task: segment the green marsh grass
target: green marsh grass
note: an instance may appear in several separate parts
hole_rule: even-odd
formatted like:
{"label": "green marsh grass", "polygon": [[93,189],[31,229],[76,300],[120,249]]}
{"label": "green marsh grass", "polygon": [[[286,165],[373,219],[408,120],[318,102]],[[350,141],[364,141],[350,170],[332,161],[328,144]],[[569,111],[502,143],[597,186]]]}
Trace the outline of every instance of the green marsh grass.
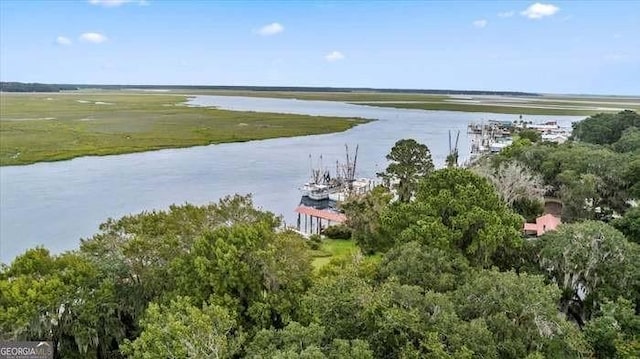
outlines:
{"label": "green marsh grass", "polygon": [[0,165],[19,165],[45,161],[65,160],[80,156],[120,154],[170,148],[176,148],[210,144],[329,133],[343,131],[368,121],[362,119],[232,111],[207,108],[184,106],[187,95],[161,94],[145,94],[130,92],[79,92],[26,94],[0,93]]}

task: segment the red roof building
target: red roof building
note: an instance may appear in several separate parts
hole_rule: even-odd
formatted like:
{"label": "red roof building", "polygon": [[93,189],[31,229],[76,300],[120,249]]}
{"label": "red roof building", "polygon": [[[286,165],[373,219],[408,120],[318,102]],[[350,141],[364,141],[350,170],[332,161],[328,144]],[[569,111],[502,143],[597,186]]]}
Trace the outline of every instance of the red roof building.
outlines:
{"label": "red roof building", "polygon": [[525,234],[540,236],[548,231],[552,231],[556,229],[561,223],[560,218],[555,216],[551,214],[547,214],[536,218],[536,223],[524,223],[524,230]]}
{"label": "red roof building", "polygon": [[[294,211],[298,214],[297,225],[297,231],[307,234],[320,234],[324,228],[332,224],[341,223],[346,220],[346,216],[341,213],[326,209],[319,209],[303,205],[299,205]],[[304,215],[304,221],[301,219]]]}
{"label": "red roof building", "polygon": [[295,209],[296,213],[310,216],[326,220],[332,222],[341,223],[345,221],[346,217],[344,214],[328,210],[322,210],[311,207],[301,205]]}

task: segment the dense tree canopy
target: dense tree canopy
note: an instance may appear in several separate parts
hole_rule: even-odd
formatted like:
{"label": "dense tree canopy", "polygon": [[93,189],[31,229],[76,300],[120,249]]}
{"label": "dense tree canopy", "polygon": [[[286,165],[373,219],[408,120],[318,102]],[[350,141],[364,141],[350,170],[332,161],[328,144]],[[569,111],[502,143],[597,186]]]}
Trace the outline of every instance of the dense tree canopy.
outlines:
{"label": "dense tree canopy", "polygon": [[394,278],[402,284],[413,285],[438,292],[446,292],[454,289],[466,280],[470,274],[470,268],[467,259],[459,253],[435,248],[415,242],[408,242],[392,248],[384,257],[380,265],[379,276],[385,279]]}
{"label": "dense tree canopy", "polygon": [[544,277],[524,274],[518,275],[511,272],[482,271],[458,289],[452,297],[458,308],[458,312],[463,320],[483,319],[497,344],[498,358],[523,358],[533,353],[540,353],[547,357],[579,358],[589,353],[590,348],[581,338],[578,331],[559,314],[555,304],[561,296],[558,286],[544,284]]}
{"label": "dense tree canopy", "polygon": [[521,244],[520,232],[523,220],[520,216],[512,212],[500,198],[488,180],[465,169],[455,168],[437,170],[422,181],[413,202],[407,203],[393,202],[381,216],[382,229],[388,241],[399,243],[414,241],[445,250],[455,250],[467,257],[472,265],[489,266],[494,265],[493,257],[498,251],[517,249]]}
{"label": "dense tree canopy", "polygon": [[559,198],[565,203],[563,219],[570,222],[582,219],[609,219],[613,213],[624,213],[629,207],[629,201],[640,196],[640,155],[634,152],[617,152],[608,147],[577,142],[568,142],[561,145],[544,143],[513,148],[491,159],[499,165],[514,160],[526,163],[530,170],[542,176],[543,184],[548,186],[548,194]]}
{"label": "dense tree canopy", "polygon": [[[31,249],[0,268],[0,340],[51,340],[54,344],[56,358],[421,358],[637,358],[640,354],[640,253],[637,208],[630,208],[640,189],[640,163],[632,114],[623,113],[618,125],[596,122],[621,132],[602,145],[577,142],[555,145],[520,139],[511,147],[490,159],[484,172],[460,168],[434,170],[427,147],[408,140],[399,141],[390,153],[389,182],[398,186],[379,186],[368,194],[351,197],[342,207],[348,219],[336,232],[350,234],[358,249],[321,264],[312,258],[328,242],[315,236],[311,241],[281,226],[279,217],[254,207],[250,197],[235,195],[205,206],[184,205],[107,220],[93,237],[83,240],[78,250],[55,255],[42,248]],[[565,224],[539,238],[523,238],[523,214],[535,213],[535,205],[547,189],[563,199]],[[585,136],[593,123],[579,128]]]}
{"label": "dense tree canopy", "polygon": [[240,316],[241,324],[264,328],[272,326],[280,328],[292,319],[296,319],[296,313],[298,298],[307,288],[310,283],[311,267],[307,248],[298,235],[291,232],[276,233],[266,225],[259,224],[237,224],[226,227],[221,227],[205,234],[195,242],[191,252],[173,261],[172,270],[173,277],[178,278],[177,292],[183,295],[190,295],[200,302],[208,300],[231,309]]}
{"label": "dense tree canopy", "polygon": [[204,305],[202,309],[191,305],[189,298],[177,297],[167,305],[150,304],[141,322],[142,331],[139,337],[133,342],[128,342],[124,345],[123,352],[133,358],[147,359],[158,358],[232,358],[239,350],[244,337],[234,319],[225,308],[213,305],[213,306]]}
{"label": "dense tree canopy", "polygon": [[595,318],[588,323],[585,328],[585,336],[587,340],[592,346],[598,358],[619,358],[628,359],[640,357],[640,315],[634,311],[634,306],[630,301],[623,298],[619,298],[615,301],[606,301],[602,306]]}
{"label": "dense tree canopy", "polygon": [[564,291],[562,302],[562,309],[582,326],[591,317],[605,299],[617,298],[623,296],[640,304],[640,246],[627,241],[621,233],[607,224],[596,221],[587,221],[561,226],[557,231],[546,233],[542,239],[539,256],[541,267],[547,271],[549,275]]}
{"label": "dense tree canopy", "polygon": [[613,220],[610,224],[620,231],[626,236],[628,240],[640,245],[640,207],[636,207],[626,212],[624,216]]}
{"label": "dense tree canopy", "polygon": [[108,343],[122,340],[126,334],[116,317],[122,309],[117,301],[114,284],[89,261],[75,253],[52,256],[45,248],[35,248],[16,258],[10,266],[4,268],[0,275],[0,340],[47,340],[53,342],[59,357],[71,357],[78,354],[88,357],[109,357],[110,349]]}
{"label": "dense tree canopy", "polygon": [[640,115],[633,111],[627,110],[616,114],[607,114],[603,113],[594,115],[582,121],[577,122],[573,126],[573,136],[581,141],[591,143],[605,145],[614,143],[620,139],[624,131],[631,127],[635,127],[640,128]]}
{"label": "dense tree canopy", "polygon": [[326,345],[325,329],[320,325],[313,323],[306,327],[296,322],[292,322],[284,328],[279,330],[272,329],[268,330],[264,329],[257,333],[252,341],[248,346],[246,358],[316,358],[320,359],[327,358],[343,358],[366,359],[373,358],[373,353],[370,349],[367,341],[361,340],[352,340],[334,339]]}
{"label": "dense tree canopy", "polygon": [[619,140],[613,144],[613,148],[618,152],[624,153],[625,152],[633,152],[638,153],[640,150],[640,128],[636,127],[630,127],[625,129],[621,136]]}

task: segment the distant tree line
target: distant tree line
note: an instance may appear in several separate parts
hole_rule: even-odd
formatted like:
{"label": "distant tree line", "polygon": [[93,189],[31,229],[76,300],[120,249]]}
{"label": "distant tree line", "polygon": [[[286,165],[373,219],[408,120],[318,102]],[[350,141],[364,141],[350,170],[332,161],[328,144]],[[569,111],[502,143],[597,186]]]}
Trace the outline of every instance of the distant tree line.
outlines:
{"label": "distant tree line", "polygon": [[197,85],[193,86],[179,85],[115,85],[93,84],[65,84],[67,85],[9,82],[2,82],[2,91],[11,92],[52,92],[63,90],[92,89],[118,90],[125,89],[147,89],[151,90],[158,89],[185,90],[223,90],[246,91],[263,91],[300,92],[360,92],[383,93],[411,93],[445,95],[457,94],[466,95],[493,95],[516,96],[540,96],[535,93],[508,91],[453,90],[441,89],[400,89],[366,88],[324,87],[269,86],[217,86]]}
{"label": "distant tree line", "polygon": [[5,92],[56,92],[72,90],[78,90],[78,87],[74,85],[44,84],[40,83],[33,83],[11,82],[0,82],[0,91]]}

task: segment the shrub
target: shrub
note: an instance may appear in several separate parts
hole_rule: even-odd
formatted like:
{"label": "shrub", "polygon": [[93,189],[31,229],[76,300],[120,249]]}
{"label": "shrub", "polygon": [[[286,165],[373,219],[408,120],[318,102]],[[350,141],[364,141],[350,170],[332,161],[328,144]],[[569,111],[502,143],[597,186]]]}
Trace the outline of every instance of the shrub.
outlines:
{"label": "shrub", "polygon": [[350,228],[342,224],[338,224],[340,225],[335,225],[329,226],[322,231],[322,234],[331,239],[351,239],[352,232]]}

